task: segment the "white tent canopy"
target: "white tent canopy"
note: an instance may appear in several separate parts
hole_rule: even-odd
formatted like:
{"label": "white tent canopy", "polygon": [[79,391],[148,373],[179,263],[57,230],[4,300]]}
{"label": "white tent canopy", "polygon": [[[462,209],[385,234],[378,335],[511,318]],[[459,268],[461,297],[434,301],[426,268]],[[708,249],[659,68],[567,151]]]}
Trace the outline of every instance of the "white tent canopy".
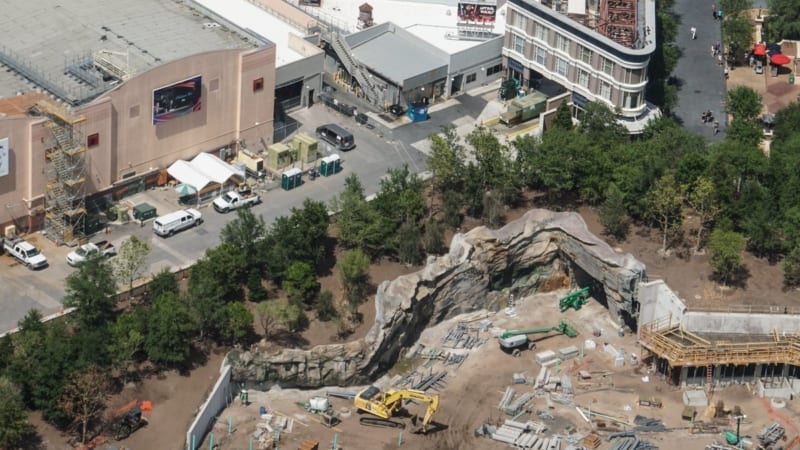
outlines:
{"label": "white tent canopy", "polygon": [[215,156],[208,153],[201,153],[189,162],[182,160],[177,161],[170,166],[167,170],[170,176],[171,176],[180,182],[192,187],[198,191],[205,189],[209,184],[214,183],[223,185],[233,178],[244,181],[245,177],[244,172],[229,164]]}

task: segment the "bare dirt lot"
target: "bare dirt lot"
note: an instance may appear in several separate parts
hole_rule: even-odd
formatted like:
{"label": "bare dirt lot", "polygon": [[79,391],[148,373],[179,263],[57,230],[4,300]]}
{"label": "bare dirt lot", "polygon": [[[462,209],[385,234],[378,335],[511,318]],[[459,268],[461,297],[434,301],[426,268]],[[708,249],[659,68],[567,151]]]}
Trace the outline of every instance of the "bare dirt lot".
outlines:
{"label": "bare dirt lot", "polygon": [[[551,334],[533,335],[538,347],[515,358],[500,349],[496,340],[486,333],[487,343],[472,350],[455,350],[469,355],[461,365],[445,365],[441,361],[430,367],[416,367],[419,373],[448,371],[443,384],[428,393],[440,393],[441,405],[433,420],[439,429],[427,435],[412,434],[410,424],[401,435],[397,429],[363,427],[349,400],[330,398],[334,411],[345,412],[342,422],[331,430],[321,425],[316,415],[307,412],[297,405],[316,395],[325,395],[325,391],[274,390],[264,393],[251,393],[252,404],[245,406],[236,403],[223,412],[215,429],[215,441],[222,450],[247,449],[252,438],[255,448],[260,448],[253,434],[262,421],[258,411],[263,406],[269,414],[291,418],[293,422],[292,431],[281,435],[279,448],[296,448],[307,439],[319,441],[321,450],[329,448],[335,436],[339,447],[348,450],[367,450],[400,448],[469,450],[510,448],[504,444],[473,434],[484,423],[500,424],[510,417],[498,409],[498,404],[514,373],[522,373],[528,378],[535,378],[541,369],[534,361],[535,354],[544,350],[557,351],[571,345],[579,346],[591,339],[598,348],[584,351],[584,357],[567,360],[554,370],[571,378],[575,392],[572,401],[576,404],[631,423],[636,415],[660,419],[671,431],[656,433],[641,433],[640,437],[665,450],[699,449],[721,437],[720,430],[736,428],[726,420],[720,423],[718,432],[713,434],[689,434],[687,422],[681,419],[682,403],[681,392],[648,373],[648,366],[631,365],[627,357],[625,366],[615,368],[612,356],[603,350],[603,344],[609,344],[629,355],[638,353],[634,335],[620,337],[605,308],[593,301],[578,311],[559,312],[556,302],[560,293],[541,294],[518,301],[515,318],[508,317],[504,311],[488,315],[495,333],[502,329],[535,327],[556,325],[561,318],[567,318],[581,334],[575,338]],[[594,430],[603,437],[613,424],[609,421],[595,419],[591,424],[582,419],[573,407],[555,403],[550,409],[545,395],[540,395],[529,406],[530,411],[517,418],[521,423],[531,419],[546,426],[545,436],[584,435]],[[753,436],[765,426],[776,420],[796,421],[795,405],[790,402],[786,409],[769,413],[767,404],[756,398],[742,385],[714,392],[711,403],[723,401],[727,410],[738,405],[748,417],[742,425],[742,436]],[[473,313],[466,319],[462,316],[425,331],[419,342],[427,349],[436,348],[446,350],[441,339],[458,321],[478,317]],[[656,409],[637,405],[639,398],[660,397],[664,408]],[[383,389],[390,388],[400,376],[389,374],[374,384]],[[408,414],[423,414],[425,404],[408,404]],[[514,385],[517,395],[534,389],[531,385]],[[697,420],[711,420],[709,412],[699,408]],[[579,370],[590,372],[592,378],[581,382],[577,376]],[[359,387],[327,389],[327,391],[358,392]],[[537,411],[548,411],[553,419],[539,417]],[[228,433],[228,422],[233,423],[233,433]],[[609,443],[604,442],[599,449],[609,448]]]}

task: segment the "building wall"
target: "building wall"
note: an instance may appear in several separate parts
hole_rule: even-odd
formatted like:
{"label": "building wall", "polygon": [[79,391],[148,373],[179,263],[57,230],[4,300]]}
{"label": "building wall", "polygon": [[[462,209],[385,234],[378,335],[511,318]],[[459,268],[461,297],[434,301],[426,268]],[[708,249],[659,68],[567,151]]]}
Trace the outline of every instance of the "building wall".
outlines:
{"label": "building wall", "polygon": [[451,92],[453,83],[459,75],[463,76],[461,86],[456,86],[456,90],[463,92],[493,81],[502,76],[502,71],[497,69],[502,63],[501,53],[505,36],[500,36],[473,47],[454,54],[450,55],[449,75],[446,88],[447,92]]}
{"label": "building wall", "polygon": [[[222,148],[240,140],[272,142],[275,81],[275,46],[256,49],[229,49],[199,54],[168,63],[134,77],[90,103],[75,109],[73,113],[83,115],[86,119],[75,127],[74,137],[86,146],[86,162],[87,194],[105,190],[121,180],[165,167],[179,159],[190,158],[201,152]],[[41,213],[46,184],[45,163],[45,150],[56,145],[45,120],[37,117],[0,117],[0,137],[9,137],[10,155],[10,175],[0,178],[0,206],[25,204],[25,215],[34,216]],[[152,118],[154,90],[200,75],[202,79],[201,109],[154,125]],[[9,211],[10,207],[0,207],[0,227],[19,218],[22,213]],[[88,148],[88,137],[97,134],[97,145]],[[263,79],[263,88],[255,89],[255,79]],[[35,230],[38,219],[25,217]]]}
{"label": "building wall", "polygon": [[538,14],[536,8],[520,6],[525,2],[509,2],[503,52],[505,65],[511,68],[515,65],[509,58],[523,66],[522,84],[526,86],[533,77],[532,70],[554,81],[592,101],[600,101],[613,108],[620,107],[623,116],[635,117],[647,110],[644,95],[649,53],[632,49],[627,54],[622,47],[601,36],[591,37],[588,29],[579,34],[573,31],[581,25],[568,17],[556,14]]}

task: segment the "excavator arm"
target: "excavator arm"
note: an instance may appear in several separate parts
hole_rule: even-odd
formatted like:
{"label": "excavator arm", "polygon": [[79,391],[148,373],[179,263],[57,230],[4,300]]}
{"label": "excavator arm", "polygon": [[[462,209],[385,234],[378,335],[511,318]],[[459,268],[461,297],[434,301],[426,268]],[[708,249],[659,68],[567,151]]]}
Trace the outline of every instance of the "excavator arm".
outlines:
{"label": "excavator arm", "polygon": [[403,400],[414,400],[426,403],[428,405],[422,421],[421,428],[424,433],[438,408],[439,404],[439,394],[430,395],[422,391],[410,389],[390,390],[381,393],[376,387],[372,386],[364,390],[355,397],[354,401],[357,408],[374,415],[383,419],[389,419],[401,408]]}

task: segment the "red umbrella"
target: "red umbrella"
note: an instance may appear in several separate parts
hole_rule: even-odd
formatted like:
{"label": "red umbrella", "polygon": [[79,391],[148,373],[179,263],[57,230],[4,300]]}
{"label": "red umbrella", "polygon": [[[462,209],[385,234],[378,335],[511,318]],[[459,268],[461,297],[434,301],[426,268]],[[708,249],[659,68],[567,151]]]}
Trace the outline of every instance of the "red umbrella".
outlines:
{"label": "red umbrella", "polygon": [[766,53],[766,46],[763,44],[755,44],[753,48],[753,55],[758,56],[764,56]]}
{"label": "red umbrella", "polygon": [[789,57],[784,54],[779,53],[771,56],[770,61],[772,64],[777,65],[783,65],[788,64],[791,60]]}

